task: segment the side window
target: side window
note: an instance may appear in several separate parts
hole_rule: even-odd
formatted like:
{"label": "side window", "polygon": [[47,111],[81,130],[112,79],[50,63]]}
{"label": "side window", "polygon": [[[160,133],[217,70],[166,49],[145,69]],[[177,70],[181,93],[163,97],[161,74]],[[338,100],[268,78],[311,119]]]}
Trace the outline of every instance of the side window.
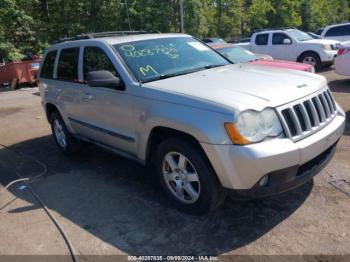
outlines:
{"label": "side window", "polygon": [[345,35],[350,35],[350,24],[348,25],[346,25],[345,28]]}
{"label": "side window", "polygon": [[339,26],[331,28],[326,32],[325,36],[328,37],[337,36],[341,36],[350,35],[350,25],[345,25],[343,26]]}
{"label": "side window", "polygon": [[275,45],[281,45],[285,44],[282,42],[286,39],[292,40],[285,34],[283,33],[274,33],[272,39],[272,44]]}
{"label": "side window", "polygon": [[53,73],[57,51],[52,51],[48,52],[43,63],[41,71],[40,77],[50,79],[54,78],[53,77]]}
{"label": "side window", "polygon": [[62,49],[60,54],[57,71],[57,77],[59,80],[70,81],[74,82],[78,81],[78,68],[79,52],[79,48],[70,48],[66,49]]}
{"label": "side window", "polygon": [[268,44],[269,34],[259,34],[256,36],[255,43],[257,45],[266,45]]}
{"label": "side window", "polygon": [[97,47],[85,47],[84,51],[83,60],[83,68],[84,82],[86,79],[86,74],[92,71],[106,70],[111,72],[114,76],[118,76],[117,72],[114,66],[108,57],[103,50]]}

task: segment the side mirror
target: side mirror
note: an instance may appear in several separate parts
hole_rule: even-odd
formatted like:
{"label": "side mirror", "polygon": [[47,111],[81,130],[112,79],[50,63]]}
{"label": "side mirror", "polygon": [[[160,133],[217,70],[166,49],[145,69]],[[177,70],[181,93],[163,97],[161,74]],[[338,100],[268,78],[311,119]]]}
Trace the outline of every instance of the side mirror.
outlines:
{"label": "side mirror", "polygon": [[102,70],[98,71],[93,71],[88,73],[86,77],[87,83],[89,86],[94,87],[101,87],[112,88],[120,90],[125,90],[125,87],[123,83],[120,79],[119,77],[115,77],[110,71],[105,70]]}
{"label": "side mirror", "polygon": [[291,39],[289,39],[287,38],[283,40],[283,43],[284,45],[288,45],[292,44],[292,43]]}

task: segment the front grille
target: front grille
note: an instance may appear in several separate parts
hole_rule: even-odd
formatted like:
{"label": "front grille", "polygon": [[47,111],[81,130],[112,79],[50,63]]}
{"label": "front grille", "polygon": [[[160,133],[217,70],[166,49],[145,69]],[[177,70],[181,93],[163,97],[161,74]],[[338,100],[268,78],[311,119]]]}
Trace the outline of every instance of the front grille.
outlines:
{"label": "front grille", "polygon": [[328,88],[323,91],[303,99],[281,107],[277,109],[278,111],[287,136],[294,140],[299,140],[311,134],[316,132],[322,128],[334,118],[337,112],[336,109],[336,105],[333,96]]}

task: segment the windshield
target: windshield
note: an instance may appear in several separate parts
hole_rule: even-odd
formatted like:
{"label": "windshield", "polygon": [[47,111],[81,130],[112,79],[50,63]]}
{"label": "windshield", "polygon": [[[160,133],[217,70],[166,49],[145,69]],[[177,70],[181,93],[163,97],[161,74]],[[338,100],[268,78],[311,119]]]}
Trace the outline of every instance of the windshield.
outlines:
{"label": "windshield", "polygon": [[287,31],[290,36],[291,37],[297,40],[298,41],[302,41],[313,40],[313,38],[309,35],[306,33],[299,30],[289,30]]}
{"label": "windshield", "polygon": [[211,68],[229,64],[230,63],[217,53],[209,48],[205,45],[191,37],[168,37],[170,38],[153,39],[126,43],[118,44],[113,46],[123,59],[136,79],[143,83],[190,73]]}
{"label": "windshield", "polygon": [[241,47],[235,47],[231,46],[233,47],[226,47],[217,49],[217,51],[218,51],[232,62],[235,63],[244,63],[257,60],[257,56],[251,52]]}

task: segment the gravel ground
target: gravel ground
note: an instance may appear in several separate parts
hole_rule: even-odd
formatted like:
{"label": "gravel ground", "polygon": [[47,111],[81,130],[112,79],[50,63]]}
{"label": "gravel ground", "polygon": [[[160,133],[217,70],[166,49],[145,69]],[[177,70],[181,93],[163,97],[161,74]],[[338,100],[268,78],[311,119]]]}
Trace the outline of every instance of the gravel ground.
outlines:
{"label": "gravel ground", "polygon": [[[15,91],[0,90],[0,143],[7,145],[12,149],[25,153],[45,163],[48,168],[48,174],[32,183],[33,187],[62,226],[74,246],[76,254],[81,255],[82,260],[95,260],[94,255],[217,255],[223,260],[231,260],[233,255],[251,255],[239,257],[246,261],[281,260],[279,256],[262,257],[261,255],[287,255],[283,260],[335,261],[350,261],[350,154],[350,79],[336,75],[333,70],[322,73],[328,80],[336,99],[347,113],[348,119],[347,131],[339,143],[335,157],[327,167],[310,182],[295,190],[278,196],[256,201],[237,201],[228,199],[220,209],[204,217],[193,217],[178,212],[172,208],[149,176],[149,170],[135,163],[92,146],[87,146],[81,154],[68,159],[58,152],[50,135],[50,129],[40,104],[40,99],[37,88],[23,89]],[[3,190],[3,186],[17,177],[16,172],[31,178],[42,171],[39,165],[0,146],[0,255],[66,255],[58,257],[64,261],[69,261],[67,248],[60,234],[41,207],[26,188],[22,188],[20,183],[12,187],[9,191]],[[329,255],[323,258],[318,255]]]}

